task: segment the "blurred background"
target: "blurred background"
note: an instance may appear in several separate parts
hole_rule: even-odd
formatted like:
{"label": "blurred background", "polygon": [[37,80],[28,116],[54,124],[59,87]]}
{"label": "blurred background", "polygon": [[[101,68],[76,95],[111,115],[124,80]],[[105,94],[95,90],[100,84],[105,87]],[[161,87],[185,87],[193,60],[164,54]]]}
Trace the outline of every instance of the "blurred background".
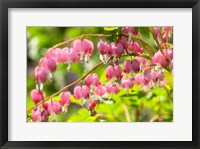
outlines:
{"label": "blurred background", "polygon": [[[79,101],[72,99],[72,103],[68,110],[66,114],[61,114],[55,117],[57,122],[88,122],[92,121],[109,122],[125,122],[126,120],[125,112],[127,109],[130,115],[131,121],[140,122],[146,122],[150,120],[155,117],[157,121],[161,120],[169,122],[173,121],[173,80],[172,73],[168,71],[165,71],[165,75],[168,81],[164,88],[160,88],[159,86],[155,87],[151,90],[144,92],[141,91],[141,86],[135,85],[133,89],[132,89],[127,97],[126,92],[127,91],[123,90],[117,95],[111,96],[96,107],[96,111],[104,115],[100,119],[98,115],[91,117],[88,110],[81,108],[78,103]],[[48,49],[56,44],[64,41],[81,35],[90,33],[109,34],[116,33],[116,31],[114,30],[105,29],[104,27],[27,27],[27,109],[31,108],[35,104],[30,97],[30,91],[36,87],[34,79],[34,68],[38,65],[40,58],[44,56]],[[53,78],[50,82],[49,79],[44,85],[43,89],[47,97],[51,95],[59,90],[65,86],[73,82],[82,76],[87,72],[95,65],[100,61],[99,56],[99,52],[97,49],[98,37],[89,37],[88,39],[93,41],[94,45],[94,52],[92,56],[89,64],[81,63],[72,64],[71,72],[67,72],[67,64],[61,64],[57,65],[56,72],[53,73]],[[106,64],[99,67],[93,72],[98,74],[102,82],[106,82],[107,80],[105,76],[105,69],[110,64]],[[148,43],[155,48],[157,48],[151,35],[146,35],[146,33],[139,32],[139,36]],[[108,41],[110,43],[117,40],[115,36],[114,38],[100,38],[104,41]],[[27,113],[28,121],[31,121],[31,113]],[[72,94],[74,86],[68,89]],[[55,97],[54,100],[59,100],[59,97]],[[69,47],[70,45],[64,45]]]}

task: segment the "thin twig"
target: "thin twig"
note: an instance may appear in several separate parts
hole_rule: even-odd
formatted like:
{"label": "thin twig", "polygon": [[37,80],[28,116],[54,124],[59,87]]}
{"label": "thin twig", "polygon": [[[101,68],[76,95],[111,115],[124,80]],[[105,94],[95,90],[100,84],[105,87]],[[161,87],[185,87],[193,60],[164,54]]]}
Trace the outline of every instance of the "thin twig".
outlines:
{"label": "thin twig", "polygon": [[77,39],[81,39],[87,37],[106,37],[119,36],[116,34],[111,34],[105,35],[107,34],[83,34],[79,36],[65,41],[57,44],[52,47],[52,49],[55,49],[63,45],[65,45],[71,42],[72,42]]}

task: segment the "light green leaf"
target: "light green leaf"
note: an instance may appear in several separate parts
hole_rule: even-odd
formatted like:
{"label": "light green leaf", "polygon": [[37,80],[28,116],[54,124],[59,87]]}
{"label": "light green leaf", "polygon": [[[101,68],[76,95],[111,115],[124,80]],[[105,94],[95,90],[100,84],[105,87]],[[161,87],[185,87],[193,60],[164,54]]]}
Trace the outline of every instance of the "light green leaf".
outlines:
{"label": "light green leaf", "polygon": [[104,27],[104,30],[109,31],[117,30],[119,28],[117,27]]}

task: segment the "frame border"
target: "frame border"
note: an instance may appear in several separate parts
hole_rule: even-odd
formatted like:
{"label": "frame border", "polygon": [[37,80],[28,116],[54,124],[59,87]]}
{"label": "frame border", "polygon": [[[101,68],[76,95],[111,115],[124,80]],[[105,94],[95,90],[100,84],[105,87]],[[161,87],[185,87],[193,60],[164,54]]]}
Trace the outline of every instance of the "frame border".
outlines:
{"label": "frame border", "polygon": [[[0,145],[1,149],[5,149],[14,148],[14,149],[29,148],[33,149],[34,148],[40,149],[41,148],[76,148],[143,148],[143,149],[156,147],[168,149],[182,148],[191,149],[200,149],[200,130],[197,125],[200,125],[200,93],[198,92],[200,83],[200,79],[198,74],[200,74],[200,51],[200,0],[122,0],[96,0],[95,2],[92,0],[25,0],[0,0],[0,34],[0,55],[0,120]],[[57,141],[48,142],[42,141],[8,141],[8,65],[9,61],[8,56],[8,8],[192,8],[192,49],[193,47],[192,56],[192,89],[193,87],[192,94],[193,98],[192,105],[192,135],[193,141],[141,141],[105,141],[107,142],[99,141],[91,141],[93,142],[85,141],[65,141],[67,142]]]}

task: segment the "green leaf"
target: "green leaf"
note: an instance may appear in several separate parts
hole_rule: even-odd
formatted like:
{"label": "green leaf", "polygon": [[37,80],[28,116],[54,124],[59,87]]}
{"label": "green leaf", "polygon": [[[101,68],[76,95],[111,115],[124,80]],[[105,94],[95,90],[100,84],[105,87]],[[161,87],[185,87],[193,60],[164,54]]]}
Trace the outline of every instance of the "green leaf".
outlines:
{"label": "green leaf", "polygon": [[106,31],[110,31],[117,30],[119,28],[117,27],[104,27],[105,32]]}
{"label": "green leaf", "polygon": [[96,122],[96,120],[102,115],[100,114],[95,114],[97,115],[88,117],[86,121],[89,122]]}
{"label": "green leaf", "polygon": [[148,27],[140,27],[139,30],[140,36],[142,36],[144,38],[150,38],[150,31]]}
{"label": "green leaf", "polygon": [[80,109],[76,115],[71,116],[71,118],[67,121],[70,122],[86,122],[87,120],[90,116],[89,111],[86,109]]}

